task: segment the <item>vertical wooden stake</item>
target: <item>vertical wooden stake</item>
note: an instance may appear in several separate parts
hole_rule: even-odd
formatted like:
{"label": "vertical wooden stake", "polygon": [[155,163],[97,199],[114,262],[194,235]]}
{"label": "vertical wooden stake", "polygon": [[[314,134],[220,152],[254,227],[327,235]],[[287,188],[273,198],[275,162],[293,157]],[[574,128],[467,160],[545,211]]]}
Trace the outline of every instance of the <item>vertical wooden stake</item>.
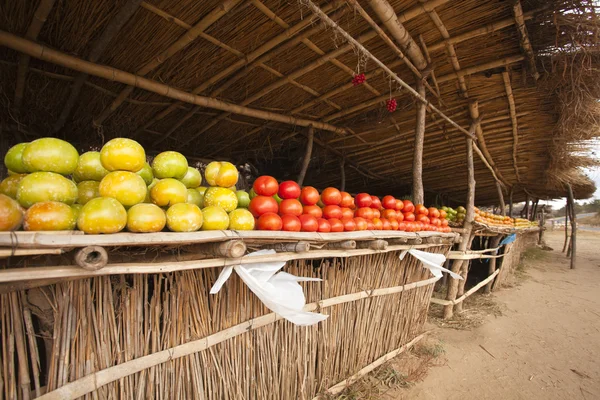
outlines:
{"label": "vertical wooden stake", "polygon": [[513,211],[513,187],[511,187],[509,194],[509,216],[512,217]]}
{"label": "vertical wooden stake", "polygon": [[340,160],[340,172],[341,180],[340,187],[340,191],[345,191],[346,176],[345,175],[345,159],[342,158],[341,162]]}
{"label": "vertical wooden stake", "polygon": [[570,205],[571,213],[571,261],[570,268],[575,270],[576,252],[576,217],[574,197],[572,188],[570,184],[567,184],[568,196]]}
{"label": "vertical wooden stake", "polygon": [[523,208],[524,214],[522,212],[522,217],[526,219],[529,219],[529,194],[526,193],[526,199],[524,209]]}
{"label": "vertical wooden stake", "polygon": [[[489,259],[489,260],[488,277],[496,271],[497,258],[491,258],[493,259]],[[498,235],[489,239],[489,248],[493,248],[497,247],[500,242],[501,238],[501,235]],[[493,280],[486,285],[485,289],[485,293],[487,294],[491,293],[493,282]]]}
{"label": "vertical wooden stake", "polygon": [[[421,102],[416,102],[417,112],[415,135],[415,139],[413,163],[412,197],[414,204],[424,204],[424,193],[422,175],[423,163],[422,165],[426,116],[426,105]],[[419,94],[424,97],[426,95],[424,83],[420,80],[417,83],[417,89]]]}
{"label": "vertical wooden stake", "polygon": [[504,216],[506,216],[506,207],[503,194],[502,187],[499,181],[497,181],[496,184],[498,193],[499,201],[499,205],[501,213]]}
{"label": "vertical wooden stake", "polygon": [[531,221],[534,221],[536,219],[537,211],[538,207],[539,199],[535,199],[534,203],[532,200],[532,212],[530,217]]}
{"label": "vertical wooden stake", "polygon": [[[458,248],[459,251],[463,252],[469,249],[471,244],[472,239],[471,235],[472,229],[472,224],[474,217],[474,209],[475,187],[476,186],[474,170],[473,149],[473,143],[472,139],[466,138],[467,156],[468,182],[468,190],[466,206],[466,213],[464,227],[463,239]],[[450,277],[448,279],[448,286],[446,299],[451,301],[456,299],[459,288],[459,281]],[[456,273],[460,273],[466,260],[455,260],[451,270]],[[448,305],[444,307],[443,318],[446,319],[452,318],[454,311],[453,305]],[[474,132],[480,122],[480,118],[472,123],[469,132]]]}
{"label": "vertical wooden stake", "polygon": [[312,124],[308,128],[308,138],[307,145],[303,161],[301,170],[298,177],[297,183],[302,186],[311,158],[313,146],[314,138],[314,130]]}
{"label": "vertical wooden stake", "polygon": [[543,239],[543,235],[545,228],[545,223],[546,225],[545,218],[545,209],[546,205],[542,205],[541,208],[540,220],[539,225],[540,228],[539,233],[538,244],[543,245],[544,243]]}
{"label": "vertical wooden stake", "polygon": [[566,251],[568,242],[568,234],[569,214],[569,206],[570,202],[568,197],[566,198],[565,213],[565,237],[562,251],[563,253]]}

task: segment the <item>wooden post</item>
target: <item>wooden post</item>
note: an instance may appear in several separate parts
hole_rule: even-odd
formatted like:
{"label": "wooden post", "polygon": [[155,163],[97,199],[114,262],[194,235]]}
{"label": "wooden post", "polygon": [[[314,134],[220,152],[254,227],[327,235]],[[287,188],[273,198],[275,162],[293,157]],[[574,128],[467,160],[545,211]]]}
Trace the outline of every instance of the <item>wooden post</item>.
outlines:
{"label": "wooden post", "polygon": [[506,216],[506,207],[503,194],[502,187],[499,181],[497,181],[496,184],[497,189],[498,193],[499,201],[499,205],[501,213],[504,216]]}
{"label": "wooden post", "polygon": [[[466,208],[466,214],[464,224],[464,233],[462,237],[462,242],[458,245],[458,250],[463,252],[469,249],[472,241],[471,235],[472,229],[472,224],[474,217],[474,209],[475,187],[476,186],[474,170],[473,149],[473,140],[469,138],[466,139],[467,155],[468,189]],[[448,276],[448,286],[446,299],[452,301],[456,299],[459,287],[459,281]],[[460,273],[466,260],[455,260],[451,270],[456,273]],[[454,308],[451,304],[444,307],[443,318],[446,319],[452,318],[454,312]],[[480,119],[473,121],[469,132],[474,132],[480,122]]]}
{"label": "wooden post", "polygon": [[568,197],[566,198],[565,213],[565,237],[562,251],[563,253],[566,251],[568,242],[568,233],[569,213],[569,206],[570,202]]}
{"label": "wooden post", "polygon": [[308,139],[305,153],[303,161],[301,170],[298,177],[297,183],[302,186],[311,158],[313,146],[314,136],[314,130],[312,125],[308,125]]}
{"label": "wooden post", "polygon": [[[492,275],[495,271],[496,270],[497,258],[491,258],[493,259],[489,259],[488,276]],[[493,248],[497,247],[500,242],[501,238],[501,235],[498,235],[489,239],[489,248]],[[485,289],[485,293],[487,294],[491,293],[493,282],[493,280],[486,285]]]}
{"label": "wooden post", "polygon": [[522,217],[526,219],[529,219],[529,194],[526,193],[526,199],[524,209],[523,208],[524,214],[522,211]]}
{"label": "wooden post", "polygon": [[[459,272],[463,279],[458,281],[458,285],[457,289],[456,298],[460,298],[465,292],[465,287],[468,276],[469,267],[472,260],[463,260],[461,267],[460,272]],[[454,306],[454,312],[461,313],[463,309],[463,302],[460,302]],[[476,236],[472,233],[467,241],[467,250],[471,249],[473,240]]]}
{"label": "wooden post", "polygon": [[513,187],[510,188],[509,197],[509,216],[512,217],[513,211]]}
{"label": "wooden post", "polygon": [[538,244],[543,245],[544,243],[543,239],[543,235],[545,228],[545,209],[546,205],[542,205],[541,210],[539,226],[540,228],[539,233]]}
{"label": "wooden post", "polygon": [[532,201],[532,212],[530,218],[531,221],[533,221],[536,219],[537,211],[538,207],[539,199],[535,199],[535,202]]}
{"label": "wooden post", "polygon": [[345,191],[346,178],[345,173],[345,160],[343,157],[340,162],[340,172],[341,180],[340,187],[340,191]]}
{"label": "wooden post", "polygon": [[[423,165],[423,152],[425,128],[426,112],[426,107],[424,103],[418,102],[417,105],[417,117],[415,133],[415,140],[413,162],[412,201],[413,199],[414,204],[424,204],[424,195],[422,175]],[[420,79],[417,83],[417,89],[419,94],[424,97],[425,95],[425,87],[422,81]]]}
{"label": "wooden post", "polygon": [[575,270],[576,252],[576,217],[575,204],[573,192],[571,185],[567,183],[568,195],[571,212],[571,259],[570,268]]}

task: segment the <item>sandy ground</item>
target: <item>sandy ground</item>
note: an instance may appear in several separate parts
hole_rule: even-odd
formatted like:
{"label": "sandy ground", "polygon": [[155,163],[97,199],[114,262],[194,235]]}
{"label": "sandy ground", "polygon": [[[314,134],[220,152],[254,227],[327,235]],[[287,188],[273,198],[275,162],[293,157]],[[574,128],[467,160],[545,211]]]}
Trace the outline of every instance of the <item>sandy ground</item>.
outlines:
{"label": "sandy ground", "polygon": [[478,399],[600,399],[600,232],[580,232],[578,243],[578,262],[576,270],[568,270],[568,260],[561,253],[563,236],[558,232],[550,232],[547,236],[548,245],[556,249],[539,259],[530,261],[526,271],[527,275],[518,286],[496,292],[493,297],[503,310],[501,317],[488,316],[484,324],[472,330],[438,329],[430,340],[441,340],[445,353],[445,362],[440,366],[432,367],[425,378],[408,389],[398,389],[386,392],[385,399]]}

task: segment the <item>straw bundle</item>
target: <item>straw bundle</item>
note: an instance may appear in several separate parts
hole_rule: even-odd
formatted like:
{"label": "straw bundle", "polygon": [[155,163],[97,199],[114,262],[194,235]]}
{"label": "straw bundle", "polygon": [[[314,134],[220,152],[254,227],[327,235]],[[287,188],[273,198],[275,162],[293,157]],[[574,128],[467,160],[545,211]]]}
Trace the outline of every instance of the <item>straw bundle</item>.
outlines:
{"label": "straw bundle", "polygon": [[[61,283],[43,289],[53,310],[52,339],[47,342],[48,362],[31,376],[32,365],[39,363],[37,347],[29,347],[24,332],[29,332],[22,312],[24,305],[19,299],[32,295],[32,291],[0,295],[3,347],[1,356],[0,391],[8,398],[27,398],[34,386],[32,382],[41,380],[48,392],[97,371],[211,335],[248,320],[270,313],[237,276],[231,278],[219,294],[209,297],[208,292],[219,272],[217,268],[175,273],[95,278]],[[421,332],[433,288],[433,283],[398,293],[366,298],[326,307],[320,311],[330,315],[328,321],[312,327],[302,328],[281,320],[239,335],[196,353],[153,366],[138,373],[123,377],[83,396],[92,399],[117,398],[195,399],[251,398],[270,399],[293,398],[305,399],[310,398],[354,374],[383,355],[407,343]],[[399,286],[429,278],[429,273],[410,256],[401,262],[396,252],[356,257],[291,261],[285,271],[300,276],[322,277],[324,282],[304,284],[308,303],[367,290]],[[430,249],[435,252],[448,252],[446,246]]]}

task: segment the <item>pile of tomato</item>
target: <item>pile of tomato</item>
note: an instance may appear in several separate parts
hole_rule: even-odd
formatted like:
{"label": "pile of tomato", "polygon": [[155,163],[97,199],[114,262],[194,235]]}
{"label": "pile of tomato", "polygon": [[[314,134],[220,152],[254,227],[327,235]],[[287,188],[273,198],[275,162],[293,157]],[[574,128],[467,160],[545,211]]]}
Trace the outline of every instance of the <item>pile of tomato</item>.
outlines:
{"label": "pile of tomato", "polygon": [[420,204],[415,206],[410,200],[400,200],[388,195],[382,198],[364,193],[360,193],[353,197],[348,193],[329,186],[320,193],[316,188],[310,186],[300,187],[296,182],[290,181],[280,182],[270,176],[260,176],[254,183],[250,195],[251,200],[248,208],[256,219],[256,229],[263,230],[300,232],[342,232],[372,230],[395,230],[412,232],[427,231],[450,232],[446,218],[446,212],[433,207],[427,208]]}

